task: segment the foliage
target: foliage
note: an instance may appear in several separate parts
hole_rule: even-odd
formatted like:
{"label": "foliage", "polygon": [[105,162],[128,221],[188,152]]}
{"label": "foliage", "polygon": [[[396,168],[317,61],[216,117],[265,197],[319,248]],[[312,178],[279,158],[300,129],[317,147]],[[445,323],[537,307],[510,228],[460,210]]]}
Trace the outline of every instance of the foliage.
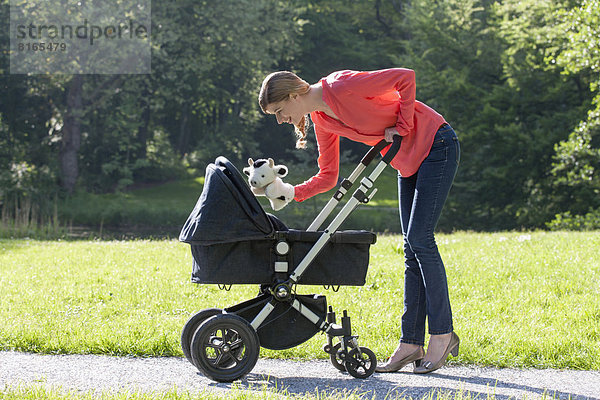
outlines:
{"label": "foliage", "polygon": [[[197,166],[214,160],[216,154],[222,153],[233,159],[242,160],[242,152],[255,152],[255,140],[251,134],[258,115],[256,111],[256,90],[262,78],[278,59],[287,59],[295,49],[294,35],[298,28],[292,3],[272,0],[257,1],[213,2],[161,3],[156,14],[156,57],[158,61],[153,73],[152,94],[157,97],[158,119],[167,133],[173,147],[180,154],[195,153],[192,158]],[[190,33],[190,28],[198,30]]]}
{"label": "foliage", "polygon": [[[596,94],[592,103],[593,107],[589,112],[586,119],[582,120],[566,141],[556,144],[552,165],[553,185],[553,201],[561,202],[566,213],[558,214],[550,226],[567,226],[577,229],[599,226],[598,219],[600,215],[600,71],[600,4],[595,0],[584,0],[579,7],[564,14],[565,21],[562,26],[567,33],[568,45],[564,51],[550,61],[564,67],[564,73],[570,75],[580,75],[583,81],[588,82],[591,92]],[[571,217],[572,212],[575,216]]]}
{"label": "foliage", "polygon": [[0,171],[0,236],[19,237],[34,235],[41,237],[53,238],[62,234],[58,221],[57,198],[57,189],[55,185],[55,178],[49,168],[39,168],[25,162],[17,164],[11,164],[7,171]]}
{"label": "foliage", "polygon": [[[445,229],[476,229],[489,230],[542,227],[559,213],[582,215],[600,206],[598,192],[600,104],[598,69],[599,6],[597,0],[505,0],[398,1],[394,0],[323,0],[208,2],[186,1],[154,3],[152,9],[152,74],[142,75],[10,75],[8,51],[0,53],[0,171],[25,163],[39,171],[47,171],[56,187],[60,182],[67,193],[83,191],[101,193],[124,191],[131,186],[188,178],[188,173],[201,175],[205,165],[221,154],[243,164],[248,157],[269,156],[285,162],[316,166],[315,148],[306,152],[293,151],[293,134],[290,126],[278,126],[273,118],[259,114],[255,95],[265,74],[278,69],[294,70],[311,83],[337,69],[373,69],[400,66],[414,68],[417,76],[417,98],[441,113],[457,132],[461,141],[462,157],[458,175],[440,224]],[[344,150],[356,160],[364,153],[364,146],[344,141]],[[0,22],[9,26],[9,1],[0,0]],[[0,40],[8,49],[9,31],[1,31]]]}
{"label": "foliage", "polygon": [[600,208],[596,209],[592,209],[584,215],[577,215],[573,216],[569,211],[556,215],[554,219],[547,224],[547,227],[554,231],[562,231],[566,230],[579,231],[592,231],[600,229]]}
{"label": "foliage", "polygon": [[500,43],[490,26],[490,10],[478,0],[437,2],[431,1],[416,2],[407,10],[406,22],[410,25],[411,37],[405,44],[407,54],[397,56],[398,65],[408,65],[415,70],[417,78],[417,98],[440,112],[456,131],[461,143],[461,159],[458,174],[446,208],[453,211],[442,213],[441,224],[453,223],[456,228],[482,228],[481,220],[486,220],[487,229],[498,227],[497,219],[501,211],[496,202],[505,206],[514,203],[510,200],[497,198],[499,192],[504,196],[510,195],[500,185],[504,172],[497,171],[496,166],[506,166],[505,151],[497,149],[501,134],[494,132],[499,123],[504,103],[488,100],[495,95],[502,83],[501,78]]}
{"label": "foliage", "polygon": [[[142,185],[115,193],[100,194],[78,191],[61,202],[58,207],[58,218],[69,226],[87,226],[89,235],[99,237],[115,237],[120,238],[126,233],[125,237],[176,237],[202,191],[203,178],[174,181],[162,184],[154,184]],[[368,205],[358,207],[342,225],[342,229],[368,229],[378,232],[400,232],[397,196],[397,178],[396,171],[387,167],[375,184],[378,189],[377,194]],[[333,190],[300,203],[293,203],[278,212],[272,211],[265,197],[258,197],[266,211],[273,213],[283,221],[288,227],[300,229],[308,227],[333,194]],[[289,165],[291,171],[285,181],[297,183],[314,171],[302,165]],[[345,177],[356,166],[356,162],[342,168]],[[442,231],[451,231],[451,226],[441,226]],[[344,202],[350,198],[352,192],[345,197]],[[77,229],[72,234],[79,234]],[[331,217],[337,214],[336,210]]]}
{"label": "foliage", "polygon": [[[555,201],[561,201],[566,205],[566,209],[578,214],[586,211],[591,207],[600,207],[600,148],[595,144],[594,135],[598,140],[600,130],[591,126],[587,121],[582,121],[578,127],[570,135],[568,140],[556,144],[552,173],[554,177],[553,184],[555,191]],[[593,118],[592,112],[589,119]]]}
{"label": "foliage", "polygon": [[410,8],[407,20],[413,25],[411,40],[407,44],[411,65],[415,66],[418,79],[418,97],[442,113],[457,132],[461,142],[462,158],[454,189],[448,202],[457,228],[504,229],[525,226],[540,226],[548,216],[537,208],[532,199],[547,176],[554,144],[568,134],[581,114],[582,98],[573,83],[545,64],[545,55],[561,43],[551,33],[557,9],[563,7],[560,2],[510,1],[501,2],[470,1],[418,2]]}

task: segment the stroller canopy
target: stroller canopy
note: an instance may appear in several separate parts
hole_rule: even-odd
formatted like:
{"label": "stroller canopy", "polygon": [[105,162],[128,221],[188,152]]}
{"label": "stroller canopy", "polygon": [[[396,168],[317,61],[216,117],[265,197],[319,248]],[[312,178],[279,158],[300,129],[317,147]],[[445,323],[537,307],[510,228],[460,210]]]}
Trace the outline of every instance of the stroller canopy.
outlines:
{"label": "stroller canopy", "polygon": [[272,235],[275,230],[271,221],[250,189],[243,175],[224,157],[218,157],[213,164],[207,165],[203,190],[194,208],[180,232],[179,240],[186,243],[206,245],[251,240],[261,240]]}

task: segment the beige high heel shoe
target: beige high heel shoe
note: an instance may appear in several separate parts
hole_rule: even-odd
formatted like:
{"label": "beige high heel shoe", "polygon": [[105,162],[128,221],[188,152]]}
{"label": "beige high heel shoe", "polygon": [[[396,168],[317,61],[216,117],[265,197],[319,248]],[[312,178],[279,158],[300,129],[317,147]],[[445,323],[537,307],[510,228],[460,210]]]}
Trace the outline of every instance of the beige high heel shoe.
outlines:
{"label": "beige high heel shoe", "polygon": [[415,368],[414,373],[420,374],[424,374],[429,373],[438,369],[444,366],[446,362],[448,355],[450,354],[455,357],[459,355],[459,348],[460,340],[458,336],[453,332],[449,343],[443,355],[440,360],[434,364],[430,361],[424,362],[419,367]]}
{"label": "beige high heel shoe", "polygon": [[375,372],[385,372],[383,373],[391,372],[395,372],[401,369],[410,363],[414,362],[417,367],[421,364],[421,361],[424,356],[424,351],[422,347],[419,347],[418,349],[409,355],[402,359],[394,362],[390,362],[391,357],[383,364],[376,367]]}

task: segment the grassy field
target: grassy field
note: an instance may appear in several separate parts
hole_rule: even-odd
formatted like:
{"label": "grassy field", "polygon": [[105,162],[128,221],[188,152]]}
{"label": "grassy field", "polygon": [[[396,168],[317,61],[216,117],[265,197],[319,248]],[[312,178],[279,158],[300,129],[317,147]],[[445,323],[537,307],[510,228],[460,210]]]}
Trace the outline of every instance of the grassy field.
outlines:
{"label": "grassy field", "polygon": [[[190,314],[206,307],[225,307],[256,296],[257,286],[234,286],[230,292],[222,292],[214,285],[195,285],[190,283],[191,257],[188,246],[172,240],[138,241],[70,241],[0,240],[0,349],[50,353],[84,353],[147,356],[180,356],[179,332]],[[502,367],[524,367],[586,369],[600,369],[600,233],[514,233],[489,234],[459,233],[438,236],[438,243],[447,267],[456,330],[462,339],[460,356],[451,362]],[[338,313],[347,308],[361,344],[372,348],[381,359],[393,351],[400,334],[399,318],[402,311],[403,269],[398,236],[382,235],[371,249],[371,262],[366,285],[362,287],[342,287],[338,293],[326,291],[328,301]],[[277,352],[261,349],[261,357],[325,358],[321,347],[326,338],[318,333],[313,339],[292,349]],[[325,293],[322,287],[301,286],[298,293]]]}
{"label": "grassy field", "polygon": [[[181,392],[174,390],[163,393],[133,393],[129,392],[123,393],[82,393],[65,391],[58,388],[49,389],[35,386],[23,387],[0,388],[0,400],[93,400],[97,399],[106,400],[276,400],[292,398],[298,400],[376,400],[373,396],[363,393],[349,392],[331,393],[326,391],[311,393],[306,393],[302,395],[288,393],[286,389],[280,390],[275,390],[263,388],[251,389],[238,388],[234,385],[227,393],[219,393],[201,392],[197,393]],[[446,391],[436,391],[422,400],[481,400],[481,395],[460,391],[453,393]],[[385,396],[385,400],[405,400],[407,396],[397,395]],[[554,400],[556,396],[544,394],[540,399],[544,400]],[[487,400],[495,400],[496,396],[487,396]]]}

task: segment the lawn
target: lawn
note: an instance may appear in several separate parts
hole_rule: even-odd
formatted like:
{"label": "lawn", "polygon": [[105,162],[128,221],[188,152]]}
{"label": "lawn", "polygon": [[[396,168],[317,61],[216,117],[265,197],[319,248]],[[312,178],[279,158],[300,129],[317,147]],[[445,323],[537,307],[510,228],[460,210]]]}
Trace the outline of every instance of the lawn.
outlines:
{"label": "lawn", "polygon": [[[182,391],[173,390],[166,392],[108,392],[98,393],[94,392],[84,393],[76,391],[67,391],[60,388],[46,388],[42,386],[24,386],[0,388],[0,399],[5,400],[139,400],[267,400],[293,399],[298,400],[376,400],[376,396],[371,396],[367,393],[356,391],[331,392],[326,389],[320,391],[308,392],[303,394],[289,393],[286,388],[276,389],[271,389],[264,387],[241,388],[234,384],[226,393],[204,391],[193,393]],[[456,392],[438,390],[433,392],[422,400],[476,400],[481,398],[479,394],[472,394],[463,390]],[[396,395],[387,395],[385,400],[412,400],[412,398],[400,394]],[[554,400],[556,396],[544,395],[541,400]],[[494,400],[495,396],[487,398]]]}
{"label": "lawn", "polygon": [[[222,292],[214,285],[195,285],[190,283],[191,257],[188,246],[173,240],[99,241],[60,241],[0,240],[0,349],[50,353],[82,353],[143,356],[180,356],[180,331],[188,317],[197,310],[210,307],[225,307],[256,296],[256,286],[233,286],[230,292]],[[509,367],[600,369],[600,286],[599,233],[534,232],[514,233],[457,233],[438,236],[438,243],[447,268],[456,329],[461,338],[461,353],[454,363]],[[403,269],[398,235],[381,235],[371,250],[371,261],[366,285],[362,287],[343,287],[336,293],[319,287],[299,286],[298,293],[327,293],[328,302],[338,313],[347,308],[362,345],[370,347],[382,359],[392,351],[400,334],[399,318],[402,311]],[[261,357],[325,358],[321,349],[326,337],[318,335],[300,346],[284,351],[261,350]]]}

